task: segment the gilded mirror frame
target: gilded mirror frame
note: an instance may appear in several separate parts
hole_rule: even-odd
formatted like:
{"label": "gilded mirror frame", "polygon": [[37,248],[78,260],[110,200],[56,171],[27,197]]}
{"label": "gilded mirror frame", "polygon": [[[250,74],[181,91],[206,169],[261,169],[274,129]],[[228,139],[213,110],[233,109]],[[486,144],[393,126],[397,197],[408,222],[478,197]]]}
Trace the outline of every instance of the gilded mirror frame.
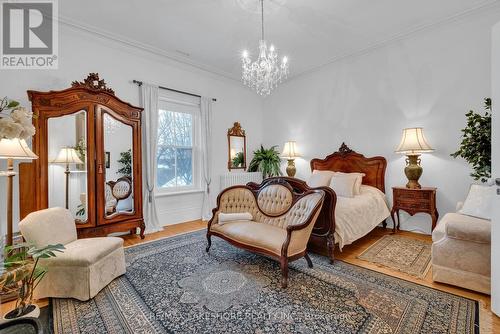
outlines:
{"label": "gilded mirror frame", "polygon": [[[227,166],[229,171],[237,169],[241,169],[245,171],[247,166],[246,143],[246,137],[245,130],[241,126],[240,122],[234,122],[233,127],[228,129],[227,133],[228,145],[228,161]],[[243,138],[243,163],[239,166],[235,166],[232,164],[233,158],[231,152],[231,137]]]}

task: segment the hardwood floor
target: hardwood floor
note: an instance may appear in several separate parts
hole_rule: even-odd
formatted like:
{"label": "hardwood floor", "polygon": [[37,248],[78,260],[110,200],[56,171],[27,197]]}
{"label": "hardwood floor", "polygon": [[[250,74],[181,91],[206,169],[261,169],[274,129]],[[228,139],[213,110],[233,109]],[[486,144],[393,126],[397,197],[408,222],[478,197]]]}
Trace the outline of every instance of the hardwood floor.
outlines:
{"label": "hardwood floor", "polygon": [[[481,333],[500,333],[500,318],[490,312],[491,303],[490,296],[459,288],[443,284],[433,282],[431,268],[424,279],[419,279],[403,273],[365,261],[356,258],[358,255],[381,237],[386,234],[392,233],[390,229],[377,228],[363,238],[358,240],[353,245],[345,246],[342,252],[337,249],[335,254],[337,259],[356,265],[416,283],[472,299],[478,300],[480,305],[480,319]],[[206,228],[206,223],[201,221],[193,221],[180,224],[167,226],[163,231],[147,235],[142,241],[138,235],[131,235],[123,236],[124,244],[126,247],[163,238],[185,233]],[[409,237],[431,242],[431,236],[403,231],[397,233]],[[2,314],[7,311],[13,308],[14,302],[2,304]],[[41,306],[47,305],[47,299],[36,302]]]}

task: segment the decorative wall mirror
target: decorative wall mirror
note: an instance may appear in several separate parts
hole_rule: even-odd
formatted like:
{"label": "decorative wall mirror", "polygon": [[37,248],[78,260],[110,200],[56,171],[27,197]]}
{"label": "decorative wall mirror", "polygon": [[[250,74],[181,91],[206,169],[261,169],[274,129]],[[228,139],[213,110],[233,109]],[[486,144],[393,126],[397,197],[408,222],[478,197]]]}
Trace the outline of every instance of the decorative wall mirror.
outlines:
{"label": "decorative wall mirror", "polygon": [[230,172],[233,169],[241,169],[246,170],[246,139],[245,130],[241,128],[240,122],[235,122],[232,128],[229,128],[227,133],[228,141],[228,168]]}

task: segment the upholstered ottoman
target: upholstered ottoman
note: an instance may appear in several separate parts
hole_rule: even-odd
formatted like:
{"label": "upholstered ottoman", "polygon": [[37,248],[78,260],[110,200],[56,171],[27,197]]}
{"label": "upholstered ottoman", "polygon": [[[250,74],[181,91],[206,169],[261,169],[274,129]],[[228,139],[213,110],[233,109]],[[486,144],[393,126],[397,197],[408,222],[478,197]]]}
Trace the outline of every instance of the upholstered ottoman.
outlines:
{"label": "upholstered ottoman", "polygon": [[60,298],[74,298],[84,301],[92,298],[102,289],[114,279],[126,272],[123,245],[123,239],[115,237],[105,237],[82,239],[78,239],[74,219],[68,210],[61,208],[51,208],[31,213],[20,222],[19,226],[22,234],[26,241],[35,244],[38,248],[51,244],[63,244],[66,248],[63,253],[57,253],[55,258],[41,259],[40,264],[48,268],[48,272],[42,280],[35,291],[35,298],[55,297]]}

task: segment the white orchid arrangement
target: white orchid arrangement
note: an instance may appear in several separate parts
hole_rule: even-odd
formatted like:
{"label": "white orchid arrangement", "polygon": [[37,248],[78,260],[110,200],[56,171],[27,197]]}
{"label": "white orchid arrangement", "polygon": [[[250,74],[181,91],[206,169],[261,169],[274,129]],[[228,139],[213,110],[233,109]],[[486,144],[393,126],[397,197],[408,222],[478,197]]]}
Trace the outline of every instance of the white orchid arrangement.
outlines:
{"label": "white orchid arrangement", "polygon": [[20,139],[27,139],[35,134],[35,128],[32,124],[33,113],[29,112],[26,108],[20,106],[19,102],[5,98],[0,99],[0,139],[4,138],[9,139],[19,138]]}

